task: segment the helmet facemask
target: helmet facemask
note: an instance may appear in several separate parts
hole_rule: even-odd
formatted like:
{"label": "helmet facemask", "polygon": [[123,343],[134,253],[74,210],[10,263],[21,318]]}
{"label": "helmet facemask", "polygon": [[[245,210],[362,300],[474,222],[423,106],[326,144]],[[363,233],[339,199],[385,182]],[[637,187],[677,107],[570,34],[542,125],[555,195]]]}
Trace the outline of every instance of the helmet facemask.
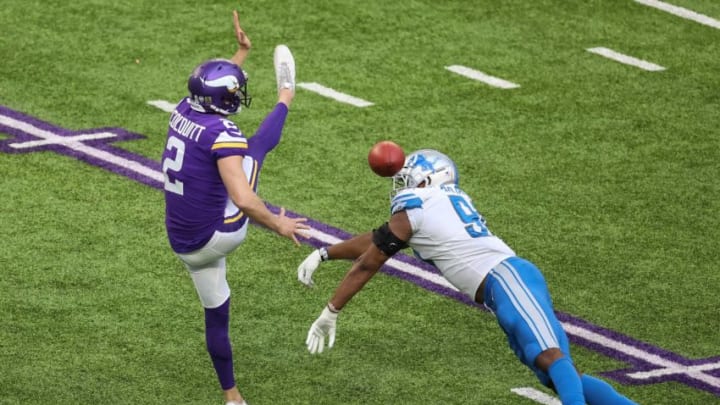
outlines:
{"label": "helmet facemask", "polygon": [[229,115],[237,113],[242,105],[249,107],[251,100],[247,92],[247,74],[231,61],[223,59],[215,59],[203,63],[194,70],[188,80],[188,87],[190,94],[190,103],[193,109],[202,112],[212,112],[224,115]]}
{"label": "helmet facemask", "polygon": [[445,184],[458,184],[459,177],[457,174],[457,169],[453,161],[445,155],[437,151],[430,149],[424,149],[412,153],[407,156],[403,168],[396,174],[392,178],[393,184],[393,188],[391,192],[391,198],[401,191],[408,188],[423,187],[438,187]]}
{"label": "helmet facemask", "polygon": [[216,106],[211,103],[208,107],[214,111],[221,114],[226,115],[236,114],[241,110],[241,106],[249,107],[252,99],[247,94],[247,83],[245,82],[240,86],[228,89],[228,94],[221,97],[222,108]]}

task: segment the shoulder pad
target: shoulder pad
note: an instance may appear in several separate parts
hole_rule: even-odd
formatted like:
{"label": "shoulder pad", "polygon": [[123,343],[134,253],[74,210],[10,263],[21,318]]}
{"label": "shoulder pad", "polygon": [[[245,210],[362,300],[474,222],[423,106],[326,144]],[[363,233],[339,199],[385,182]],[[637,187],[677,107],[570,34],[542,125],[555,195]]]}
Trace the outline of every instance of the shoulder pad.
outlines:
{"label": "shoulder pad", "polygon": [[391,214],[401,211],[416,208],[421,208],[423,203],[423,199],[418,195],[413,192],[404,192],[397,195],[392,199],[391,204]]}

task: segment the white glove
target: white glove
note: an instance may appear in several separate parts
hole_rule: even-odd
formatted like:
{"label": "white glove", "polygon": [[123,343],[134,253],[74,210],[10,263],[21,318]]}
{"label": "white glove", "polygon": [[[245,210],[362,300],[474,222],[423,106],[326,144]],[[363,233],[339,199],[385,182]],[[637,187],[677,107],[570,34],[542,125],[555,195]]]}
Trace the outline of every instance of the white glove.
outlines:
{"label": "white glove", "polygon": [[315,320],[310,329],[306,341],[307,347],[311,354],[322,353],[325,345],[325,337],[329,335],[328,349],[333,347],[335,339],[337,312],[333,312],[326,306],[319,317]]}
{"label": "white glove", "polygon": [[309,287],[314,287],[314,281],[312,280],[312,276],[315,271],[320,264],[322,260],[320,249],[315,250],[309,255],[306,258],[298,267],[298,280],[303,284]]}

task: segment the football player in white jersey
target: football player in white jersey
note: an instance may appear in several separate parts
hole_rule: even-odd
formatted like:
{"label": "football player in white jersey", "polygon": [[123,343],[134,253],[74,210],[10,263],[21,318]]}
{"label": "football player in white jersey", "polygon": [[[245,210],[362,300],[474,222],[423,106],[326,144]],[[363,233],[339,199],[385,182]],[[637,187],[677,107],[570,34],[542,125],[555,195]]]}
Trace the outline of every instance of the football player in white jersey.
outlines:
{"label": "football player in white jersey", "polygon": [[377,272],[390,257],[405,247],[411,247],[416,255],[437,267],[445,278],[462,292],[494,313],[512,348],[521,362],[533,370],[541,382],[557,392],[563,404],[620,405],[633,403],[604,381],[577,371],[570,355],[568,339],[554,313],[548,289],[543,276],[534,264],[517,256],[511,248],[488,230],[485,220],[477,211],[470,197],[459,188],[457,168],[450,158],[438,151],[426,149],[408,155],[403,168],[393,178],[393,193],[390,220],[378,228],[335,245],[312,252],[298,268],[298,280],[307,285],[312,285],[312,275],[322,261],[333,259],[357,259],[343,279],[330,300],[308,332],[306,346],[311,353],[322,353],[327,336],[329,348],[334,345],[337,315],[352,298]]}

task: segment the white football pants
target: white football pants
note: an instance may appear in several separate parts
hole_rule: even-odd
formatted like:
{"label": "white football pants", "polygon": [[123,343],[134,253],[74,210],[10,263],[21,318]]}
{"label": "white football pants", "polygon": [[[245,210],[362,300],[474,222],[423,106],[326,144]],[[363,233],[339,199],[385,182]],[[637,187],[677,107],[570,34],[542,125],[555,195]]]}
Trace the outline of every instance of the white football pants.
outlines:
{"label": "white football pants", "polygon": [[223,304],[230,297],[230,289],[226,277],[226,256],[236,249],[246,238],[248,222],[235,232],[227,233],[216,232],[207,244],[194,252],[184,254],[176,253],[189,271],[203,307],[208,309],[215,308]]}

